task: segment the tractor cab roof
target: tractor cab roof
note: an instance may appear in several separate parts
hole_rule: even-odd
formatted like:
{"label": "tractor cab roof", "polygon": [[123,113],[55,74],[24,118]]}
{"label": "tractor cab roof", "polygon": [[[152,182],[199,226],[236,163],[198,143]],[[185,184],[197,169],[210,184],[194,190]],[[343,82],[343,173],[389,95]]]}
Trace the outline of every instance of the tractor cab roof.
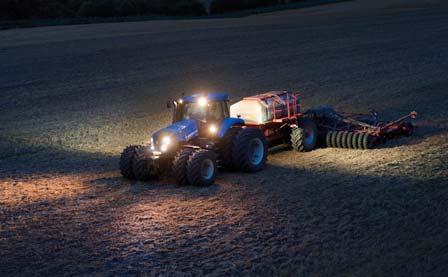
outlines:
{"label": "tractor cab roof", "polygon": [[217,93],[201,94],[197,93],[199,94],[195,94],[188,96],[181,97],[184,102],[191,103],[197,102],[200,98],[204,97],[209,101],[228,101],[229,99],[229,97],[227,93]]}

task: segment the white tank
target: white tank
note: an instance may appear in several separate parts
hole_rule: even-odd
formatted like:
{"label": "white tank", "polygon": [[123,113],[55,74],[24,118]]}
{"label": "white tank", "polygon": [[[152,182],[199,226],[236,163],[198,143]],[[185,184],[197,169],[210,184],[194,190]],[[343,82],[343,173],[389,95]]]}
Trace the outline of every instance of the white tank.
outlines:
{"label": "white tank", "polygon": [[244,99],[238,102],[237,102],[230,106],[230,117],[240,117],[248,123],[256,124],[260,124],[264,123],[273,119],[272,112],[268,105],[264,101],[257,99]]}
{"label": "white tank", "polygon": [[[273,120],[274,118],[273,114],[274,110],[273,106],[275,105],[275,118],[278,119],[283,118],[288,116],[287,103],[289,98],[290,112],[292,116],[300,111],[300,104],[299,95],[290,94],[287,92],[270,92],[263,94],[251,97],[245,98],[237,102],[230,106],[230,117],[240,117],[250,124],[262,124]],[[294,109],[294,103],[296,106]]]}

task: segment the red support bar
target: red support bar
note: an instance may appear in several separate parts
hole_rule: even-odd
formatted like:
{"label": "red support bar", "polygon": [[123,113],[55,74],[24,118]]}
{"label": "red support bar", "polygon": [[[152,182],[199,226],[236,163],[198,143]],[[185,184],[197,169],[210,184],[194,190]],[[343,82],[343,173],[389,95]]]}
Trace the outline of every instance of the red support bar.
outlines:
{"label": "red support bar", "polygon": [[398,124],[407,119],[408,118],[415,119],[417,117],[417,113],[416,111],[412,111],[411,113],[396,120],[388,123],[380,128],[382,129],[380,130],[388,130],[386,129],[396,124]]}

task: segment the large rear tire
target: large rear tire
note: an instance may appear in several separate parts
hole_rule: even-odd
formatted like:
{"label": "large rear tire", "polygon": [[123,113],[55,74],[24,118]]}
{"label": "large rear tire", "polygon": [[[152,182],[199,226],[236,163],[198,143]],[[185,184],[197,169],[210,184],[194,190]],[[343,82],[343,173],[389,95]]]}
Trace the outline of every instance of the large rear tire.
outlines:
{"label": "large rear tire", "polygon": [[213,151],[202,149],[192,152],[189,157],[186,168],[186,173],[188,181],[191,185],[200,186],[208,186],[213,184],[215,180],[216,176],[217,167],[216,166],[216,155]]}
{"label": "large rear tire", "polygon": [[232,151],[232,155],[233,167],[244,172],[256,172],[262,170],[265,166],[266,161],[267,157],[267,145],[265,137],[263,133],[260,129],[254,128],[244,128],[235,136],[233,140]]}
{"label": "large rear tire", "polygon": [[312,119],[306,118],[302,118],[299,122],[297,127],[291,128],[291,145],[295,151],[304,152],[310,151],[315,148],[316,143],[317,139],[317,128],[315,123]]}
{"label": "large rear tire", "polygon": [[136,150],[139,146],[137,145],[130,145],[125,148],[121,154],[120,159],[120,164],[119,162],[120,167],[120,171],[123,177],[130,179],[135,179],[135,178],[132,167],[133,160]]}
{"label": "large rear tire", "polygon": [[190,148],[183,148],[178,152],[174,158],[172,168],[172,172],[177,184],[180,185],[184,186],[189,184],[187,176],[187,165],[189,158],[194,151],[194,149]]}
{"label": "large rear tire", "polygon": [[148,147],[146,146],[140,146],[136,149],[132,164],[133,173],[136,179],[142,181],[146,181],[157,177],[156,173],[155,175],[155,170],[153,162],[150,158],[149,155]]}

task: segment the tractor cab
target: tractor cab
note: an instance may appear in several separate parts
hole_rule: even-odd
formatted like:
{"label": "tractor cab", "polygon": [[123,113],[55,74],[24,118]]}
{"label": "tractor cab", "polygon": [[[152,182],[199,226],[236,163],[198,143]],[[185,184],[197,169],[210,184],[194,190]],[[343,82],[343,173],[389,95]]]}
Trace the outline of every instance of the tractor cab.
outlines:
{"label": "tractor cab", "polygon": [[217,93],[205,95],[201,94],[196,94],[189,96],[183,97],[177,101],[171,101],[174,105],[173,118],[173,123],[185,120],[190,120],[192,119],[202,123],[217,123],[229,117],[229,98],[227,94]]}
{"label": "tractor cab", "polygon": [[190,122],[195,122],[197,132],[199,137],[206,137],[211,138],[216,137],[220,129],[219,127],[222,123],[224,121],[229,118],[230,113],[229,110],[229,98],[227,94],[221,93],[215,93],[211,94],[195,94],[183,97],[176,101],[171,101],[168,103],[168,107],[174,107],[172,124],[175,125],[184,124]]}

